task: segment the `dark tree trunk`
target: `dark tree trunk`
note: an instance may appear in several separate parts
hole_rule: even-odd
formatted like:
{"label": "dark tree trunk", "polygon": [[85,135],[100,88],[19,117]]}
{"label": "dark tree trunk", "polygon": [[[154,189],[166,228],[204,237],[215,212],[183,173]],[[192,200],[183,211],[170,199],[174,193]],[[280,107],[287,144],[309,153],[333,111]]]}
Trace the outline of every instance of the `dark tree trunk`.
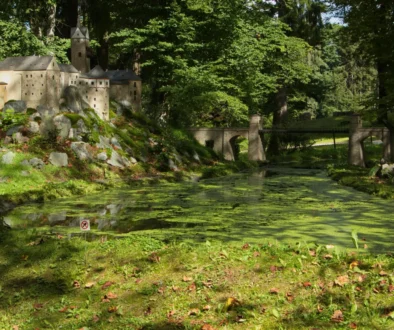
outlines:
{"label": "dark tree trunk", "polygon": [[[278,128],[283,125],[284,121],[285,121],[288,113],[287,98],[287,87],[283,86],[279,88],[279,89],[276,95],[276,108],[274,112],[273,119],[273,128]],[[280,147],[280,140],[281,136],[277,133],[272,133],[267,150],[267,155],[275,155],[279,153]]]}

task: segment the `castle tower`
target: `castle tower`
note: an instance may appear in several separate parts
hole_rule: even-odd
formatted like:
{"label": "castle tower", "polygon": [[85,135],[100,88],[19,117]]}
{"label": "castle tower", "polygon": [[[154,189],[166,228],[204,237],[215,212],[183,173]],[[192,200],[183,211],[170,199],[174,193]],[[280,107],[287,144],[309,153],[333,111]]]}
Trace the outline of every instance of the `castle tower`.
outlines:
{"label": "castle tower", "polygon": [[71,29],[71,63],[76,69],[82,73],[86,73],[90,71],[90,60],[87,55],[87,49],[89,45],[89,35],[87,27],[76,27]]}

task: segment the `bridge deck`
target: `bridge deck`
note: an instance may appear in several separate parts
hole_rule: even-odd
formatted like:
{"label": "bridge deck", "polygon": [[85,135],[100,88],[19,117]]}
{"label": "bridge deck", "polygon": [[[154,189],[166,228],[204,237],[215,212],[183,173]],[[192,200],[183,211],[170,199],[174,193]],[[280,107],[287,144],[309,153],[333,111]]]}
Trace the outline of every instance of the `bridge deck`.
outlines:
{"label": "bridge deck", "polygon": [[261,133],[317,133],[349,133],[349,128],[337,128],[335,129],[262,129],[258,131]]}

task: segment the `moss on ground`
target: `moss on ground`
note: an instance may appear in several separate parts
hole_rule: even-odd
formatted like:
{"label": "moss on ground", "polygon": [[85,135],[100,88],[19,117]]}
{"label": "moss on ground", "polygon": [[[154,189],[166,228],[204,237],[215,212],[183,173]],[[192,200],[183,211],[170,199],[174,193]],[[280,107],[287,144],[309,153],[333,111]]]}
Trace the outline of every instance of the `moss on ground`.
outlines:
{"label": "moss on ground", "polygon": [[340,251],[331,246],[281,245],[274,242],[258,244],[227,244],[208,242],[193,245],[185,243],[167,243],[144,236],[136,236],[126,239],[106,241],[105,236],[99,238],[89,237],[89,243],[82,237],[65,238],[53,231],[39,232],[30,230],[22,232],[6,230],[0,237],[4,248],[0,249],[0,275],[2,279],[0,293],[0,329],[30,329],[43,328],[82,329],[243,329],[392,329],[394,325],[392,307],[394,303],[392,276],[394,269],[393,257],[386,255],[377,256],[355,252]]}

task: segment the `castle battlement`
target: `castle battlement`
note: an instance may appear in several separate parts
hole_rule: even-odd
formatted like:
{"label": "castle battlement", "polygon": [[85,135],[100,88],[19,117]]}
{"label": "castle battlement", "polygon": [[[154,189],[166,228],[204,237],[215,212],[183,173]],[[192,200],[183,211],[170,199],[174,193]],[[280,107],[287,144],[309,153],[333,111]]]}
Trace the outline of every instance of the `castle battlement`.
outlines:
{"label": "castle battlement", "polygon": [[105,71],[98,65],[90,71],[90,61],[87,56],[87,48],[89,44],[89,33],[85,27],[72,28],[71,35],[71,42],[72,64],[58,64],[54,56],[41,56],[9,57],[0,63],[0,110],[4,107],[5,103],[10,100],[25,100],[27,107],[36,108],[39,104],[59,109],[63,90],[69,86],[75,86],[79,91],[84,101],[90,105],[102,119],[109,120],[109,102],[110,98],[129,105],[136,110],[140,110],[141,100],[141,79],[132,71],[125,70]]}

